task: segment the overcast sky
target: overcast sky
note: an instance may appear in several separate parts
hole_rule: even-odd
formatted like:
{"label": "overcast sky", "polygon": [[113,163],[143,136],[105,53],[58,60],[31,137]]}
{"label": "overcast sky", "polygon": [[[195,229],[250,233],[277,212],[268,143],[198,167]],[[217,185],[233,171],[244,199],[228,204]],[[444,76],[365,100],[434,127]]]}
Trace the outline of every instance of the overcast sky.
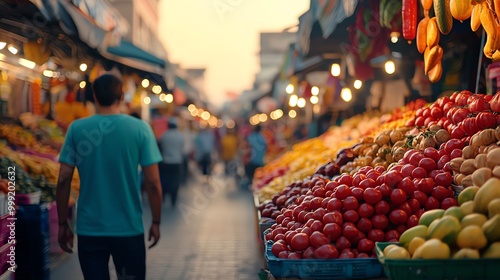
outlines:
{"label": "overcast sky", "polygon": [[220,106],[225,100],[225,92],[230,91],[239,93],[243,90],[251,88],[255,75],[259,69],[259,32],[280,32],[285,28],[298,24],[298,17],[309,8],[309,0],[160,0],[160,22],[159,35],[169,54],[169,59],[175,63],[180,63],[184,68],[195,67],[207,67],[205,89],[212,103]]}

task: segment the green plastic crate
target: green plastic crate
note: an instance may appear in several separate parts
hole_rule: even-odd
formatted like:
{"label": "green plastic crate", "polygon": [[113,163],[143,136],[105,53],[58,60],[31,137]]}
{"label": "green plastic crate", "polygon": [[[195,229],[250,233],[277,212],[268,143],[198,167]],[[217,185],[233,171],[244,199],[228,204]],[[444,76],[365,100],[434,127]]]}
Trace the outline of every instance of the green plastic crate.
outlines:
{"label": "green plastic crate", "polygon": [[378,258],[384,269],[386,275],[389,279],[398,280],[402,279],[407,280],[420,280],[424,279],[429,280],[441,279],[460,280],[471,280],[500,279],[500,259],[451,259],[441,260],[443,259],[415,260],[385,259],[382,253],[384,248],[391,244],[399,244],[388,242],[376,242],[376,246],[375,250]]}

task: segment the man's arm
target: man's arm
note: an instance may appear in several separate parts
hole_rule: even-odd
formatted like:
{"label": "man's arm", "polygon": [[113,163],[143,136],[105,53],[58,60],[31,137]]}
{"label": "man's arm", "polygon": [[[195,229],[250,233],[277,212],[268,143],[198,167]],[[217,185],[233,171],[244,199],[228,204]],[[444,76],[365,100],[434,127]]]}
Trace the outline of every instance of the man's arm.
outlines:
{"label": "man's arm", "polygon": [[149,240],[154,239],[152,243],[149,248],[155,246],[158,241],[159,237],[159,225],[161,221],[162,194],[162,189],[161,185],[159,172],[158,168],[158,164],[153,164],[148,166],[143,167],[144,181],[144,187],[147,192],[151,208],[153,223],[150,233]]}
{"label": "man's arm", "polygon": [[59,224],[58,241],[60,246],[65,252],[72,253],[73,241],[73,237],[74,235],[68,223],[68,216],[67,218],[68,210],[68,204],[70,193],[71,187],[71,183],[73,176],[74,170],[74,166],[69,165],[65,163],[61,163],[60,168],[59,175],[56,192],[56,199],[58,214]]}
{"label": "man's arm", "polygon": [[59,222],[60,224],[67,222],[68,218],[67,216],[68,212],[68,205],[71,188],[71,184],[73,176],[74,170],[74,166],[71,166],[65,163],[61,163],[57,185],[56,194],[56,199]]}

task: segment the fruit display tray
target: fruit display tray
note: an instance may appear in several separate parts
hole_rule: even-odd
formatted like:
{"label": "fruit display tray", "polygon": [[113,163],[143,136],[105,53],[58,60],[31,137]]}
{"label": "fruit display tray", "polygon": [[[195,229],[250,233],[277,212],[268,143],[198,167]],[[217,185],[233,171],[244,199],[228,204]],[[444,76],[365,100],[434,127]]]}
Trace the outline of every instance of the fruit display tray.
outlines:
{"label": "fruit display tray", "polygon": [[499,279],[498,275],[499,271],[500,259],[421,259],[417,260],[401,259],[385,259],[382,253],[385,247],[391,244],[399,244],[388,242],[376,242],[376,246],[375,250],[378,258],[384,269],[386,276],[390,279],[421,280],[426,279],[447,279],[460,280]]}
{"label": "fruit display tray", "polygon": [[329,259],[325,260],[315,259],[306,259],[298,260],[280,259],[273,255],[271,251],[272,241],[266,242],[266,249],[265,256],[269,270],[274,277],[279,278],[289,278],[312,279],[318,280],[329,279],[342,279],[349,278],[353,279],[379,278],[382,276],[383,272],[382,266],[376,258],[346,259]]}
{"label": "fruit display tray", "polygon": [[256,214],[257,226],[259,238],[259,241],[262,242],[264,241],[264,237],[265,233],[264,232],[272,226],[275,222],[276,221],[270,221],[270,219],[263,219],[260,212],[258,208],[259,206],[258,196],[255,194],[253,196]]}

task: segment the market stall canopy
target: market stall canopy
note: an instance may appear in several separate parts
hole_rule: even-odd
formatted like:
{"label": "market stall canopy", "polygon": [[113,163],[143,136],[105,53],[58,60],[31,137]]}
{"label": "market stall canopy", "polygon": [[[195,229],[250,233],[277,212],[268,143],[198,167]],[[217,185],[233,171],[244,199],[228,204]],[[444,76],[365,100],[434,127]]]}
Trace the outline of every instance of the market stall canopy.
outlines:
{"label": "market stall canopy", "polygon": [[201,104],[202,101],[198,91],[192,86],[190,85],[188,81],[176,75],[175,78],[175,90],[179,92],[179,94],[181,93],[186,96],[186,98],[193,101],[198,104]]}
{"label": "market stall canopy", "polygon": [[47,21],[59,21],[61,26],[68,35],[78,36],[84,42],[93,48],[105,49],[109,46],[115,46],[119,44],[122,38],[128,31],[128,24],[126,20],[105,1],[79,0],[73,0],[69,1],[63,0],[52,0],[48,1],[36,0],[31,0],[39,9]]}
{"label": "market stall canopy", "polygon": [[344,43],[349,43],[347,28],[355,22],[353,16],[358,5],[358,0],[330,0],[318,1],[312,0],[310,8],[306,13],[299,17],[298,44],[297,48],[300,54],[306,57],[327,54],[341,54],[343,51],[342,47]]}
{"label": "market stall canopy", "polygon": [[101,54],[105,57],[109,59],[131,67],[145,71],[162,75],[164,74],[164,69],[166,64],[165,60],[159,58],[145,51],[131,43],[125,40],[121,40],[120,44],[118,46],[108,47],[106,51],[101,51]]}
{"label": "market stall canopy", "polygon": [[321,27],[324,39],[328,38],[335,30],[338,24],[345,20],[347,18],[353,15],[359,0],[311,0],[310,9],[312,10],[314,17],[319,23]]}

